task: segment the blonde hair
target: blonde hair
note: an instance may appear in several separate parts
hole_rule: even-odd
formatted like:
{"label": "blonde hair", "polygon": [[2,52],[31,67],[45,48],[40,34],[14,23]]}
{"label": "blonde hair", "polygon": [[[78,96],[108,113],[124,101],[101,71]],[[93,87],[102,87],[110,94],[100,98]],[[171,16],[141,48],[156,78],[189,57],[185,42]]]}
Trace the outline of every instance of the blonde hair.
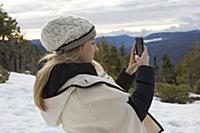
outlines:
{"label": "blonde hair", "polygon": [[62,54],[60,54],[57,52],[52,53],[47,55],[42,58],[39,62],[44,61],[45,61],[45,65],[37,72],[36,76],[36,80],[34,86],[34,101],[36,105],[40,110],[45,111],[47,110],[47,108],[42,97],[42,91],[46,84],[48,80],[50,73],[54,66],[60,63],[79,62],[80,62],[79,59],[81,51],[83,45],[82,45],[78,47]]}

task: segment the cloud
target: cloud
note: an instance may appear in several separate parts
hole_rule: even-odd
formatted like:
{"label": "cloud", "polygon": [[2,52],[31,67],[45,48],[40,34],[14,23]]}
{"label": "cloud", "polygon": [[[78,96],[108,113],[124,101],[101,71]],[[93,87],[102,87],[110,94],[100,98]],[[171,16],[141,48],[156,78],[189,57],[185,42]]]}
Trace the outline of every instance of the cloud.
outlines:
{"label": "cloud", "polygon": [[30,31],[40,31],[35,29],[41,28],[44,24],[52,18],[62,15],[75,15],[84,17],[88,19],[94,23],[97,28],[99,33],[117,33],[125,31],[136,33],[140,32],[147,33],[151,31],[175,30],[179,30],[194,29],[199,28],[199,24],[200,0],[184,0],[186,1],[178,0],[125,0],[127,1],[119,0],[98,0],[94,1],[88,0],[80,1],[82,0],[56,0],[58,1],[50,0],[31,0],[27,1],[23,0],[17,2],[13,2],[16,0],[2,0],[5,8],[8,13],[15,18],[16,18],[22,28],[23,29],[28,31],[27,34],[31,34]]}
{"label": "cloud", "polygon": [[180,26],[178,27],[171,27],[168,29],[165,30],[168,31],[188,31],[193,29],[197,29],[200,30],[200,13],[195,13],[197,14],[194,14],[190,16],[183,16],[179,18],[179,20]]}

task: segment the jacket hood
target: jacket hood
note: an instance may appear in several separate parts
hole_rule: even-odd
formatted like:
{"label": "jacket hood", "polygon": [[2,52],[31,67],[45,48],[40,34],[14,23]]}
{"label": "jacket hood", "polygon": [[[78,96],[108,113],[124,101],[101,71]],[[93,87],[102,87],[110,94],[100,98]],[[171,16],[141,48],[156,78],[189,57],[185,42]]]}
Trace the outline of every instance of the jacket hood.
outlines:
{"label": "jacket hood", "polygon": [[57,93],[60,87],[66,82],[70,79],[74,77],[79,74],[86,74],[93,75],[97,75],[97,73],[95,69],[91,63],[63,63],[55,65],[51,71],[49,78],[44,88],[43,87],[42,96],[44,98],[48,98],[53,97],[58,94]]}
{"label": "jacket hood", "polygon": [[[74,71],[69,72],[69,73],[62,74],[65,76],[58,77],[52,77],[56,75],[52,73],[50,79],[55,79],[49,82],[45,89],[47,90],[49,89],[53,89],[53,87],[56,87],[56,93],[53,97],[49,97],[45,98],[46,95],[44,95],[45,91],[43,94],[45,104],[47,107],[48,108],[46,112],[42,111],[41,112],[43,117],[48,124],[52,126],[56,126],[60,125],[61,121],[60,118],[59,118],[63,110],[67,103],[67,101],[71,94],[72,94],[76,87],[86,88],[91,86],[95,84],[100,82],[104,82],[110,84],[115,84],[117,88],[121,89],[121,87],[117,85],[113,79],[109,76],[107,74],[99,63],[95,61],[93,61],[92,64],[92,66],[94,66],[96,74],[96,76],[94,72],[92,73],[86,70],[84,74],[84,69],[79,68],[81,67],[85,67],[86,66],[82,64],[79,66],[73,64],[73,65],[70,66],[77,67],[78,68],[72,68],[72,69],[73,70],[81,70],[79,71],[75,71],[72,73]],[[64,78],[64,80],[58,81],[56,81],[61,79],[59,78]],[[71,69],[69,66],[68,66],[70,71]],[[53,83],[54,83],[54,85],[50,84]],[[56,78],[57,78],[59,79],[56,80]],[[90,65],[88,64],[86,64],[86,65]],[[61,83],[62,81],[62,85]]]}

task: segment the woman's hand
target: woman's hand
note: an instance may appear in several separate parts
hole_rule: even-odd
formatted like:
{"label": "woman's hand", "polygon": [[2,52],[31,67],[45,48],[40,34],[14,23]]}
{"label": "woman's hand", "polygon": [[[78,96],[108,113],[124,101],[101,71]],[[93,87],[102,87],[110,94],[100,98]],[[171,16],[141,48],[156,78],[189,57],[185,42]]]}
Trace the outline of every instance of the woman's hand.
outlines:
{"label": "woman's hand", "polygon": [[137,54],[136,56],[136,51],[135,46],[133,46],[131,51],[131,55],[128,67],[127,66],[126,72],[131,75],[135,72],[136,72],[137,68],[142,65],[149,65],[149,59],[148,50],[146,46],[144,44],[144,50],[141,57],[140,58]]}
{"label": "woman's hand", "polygon": [[129,64],[126,70],[127,73],[131,75],[136,71],[138,67],[138,63],[137,63],[135,58],[136,56],[136,51],[135,46],[133,46],[131,52],[131,54]]}
{"label": "woman's hand", "polygon": [[138,55],[135,55],[135,59],[138,65],[138,66],[145,65],[149,65],[149,59],[148,50],[147,46],[144,45],[144,50],[140,58]]}

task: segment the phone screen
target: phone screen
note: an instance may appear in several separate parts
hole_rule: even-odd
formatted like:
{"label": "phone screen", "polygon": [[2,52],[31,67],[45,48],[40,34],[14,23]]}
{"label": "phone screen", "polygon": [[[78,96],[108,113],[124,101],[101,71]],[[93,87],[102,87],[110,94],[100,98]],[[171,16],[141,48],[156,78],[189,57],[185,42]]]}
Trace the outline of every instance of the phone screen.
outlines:
{"label": "phone screen", "polygon": [[141,37],[136,37],[135,39],[136,43],[135,44],[136,50],[136,54],[141,57],[142,54],[144,49],[144,45],[143,38]]}

